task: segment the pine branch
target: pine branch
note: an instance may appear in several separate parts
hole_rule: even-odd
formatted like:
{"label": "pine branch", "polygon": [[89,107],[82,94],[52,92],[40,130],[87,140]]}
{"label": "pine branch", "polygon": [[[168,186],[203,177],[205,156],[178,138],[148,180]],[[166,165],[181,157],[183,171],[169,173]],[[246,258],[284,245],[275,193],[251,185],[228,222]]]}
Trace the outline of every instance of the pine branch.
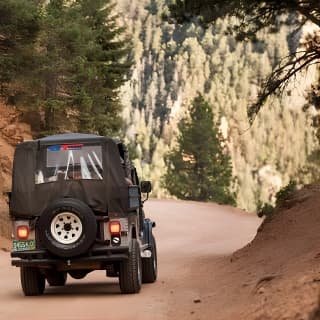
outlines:
{"label": "pine branch", "polygon": [[[314,48],[307,50],[298,52],[285,58],[278,66],[269,76],[265,82],[259,95],[257,100],[254,104],[249,107],[248,112],[248,116],[251,124],[253,122],[256,116],[261,109],[268,97],[279,92],[282,93],[288,85],[292,79],[296,77],[298,73],[312,65],[316,64],[320,64],[320,52]],[[285,59],[286,63],[282,63]]]}

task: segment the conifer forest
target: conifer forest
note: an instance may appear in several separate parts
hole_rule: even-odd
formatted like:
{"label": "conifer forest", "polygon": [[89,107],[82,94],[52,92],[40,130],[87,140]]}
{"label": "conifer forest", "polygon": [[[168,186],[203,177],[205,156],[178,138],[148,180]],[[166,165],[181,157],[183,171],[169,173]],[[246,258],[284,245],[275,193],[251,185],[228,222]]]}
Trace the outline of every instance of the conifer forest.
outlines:
{"label": "conifer forest", "polygon": [[310,104],[307,95],[312,85],[317,83],[319,75],[316,67],[309,68],[308,72],[298,75],[281,96],[275,95],[269,98],[251,126],[247,114],[247,108],[256,97],[264,80],[277,64],[292,51],[297,49],[305,34],[314,32],[312,26],[307,25],[297,31],[295,25],[289,23],[280,27],[279,32],[273,33],[263,30],[259,31],[259,41],[237,41],[236,36],[228,31],[236,18],[230,17],[219,19],[205,28],[195,21],[185,21],[181,24],[172,24],[170,20],[163,19],[163,15],[170,15],[166,1],[121,1],[118,6],[124,21],[133,36],[134,54],[134,64],[131,80],[124,85],[122,92],[122,99],[124,107],[123,115],[126,125],[126,136],[134,148],[138,159],[137,164],[142,164],[141,171],[155,182],[157,196],[168,194],[161,184],[161,178],[166,170],[164,155],[176,145],[178,125],[192,101],[199,91],[212,106],[216,121],[227,144],[232,160],[233,172],[236,182],[237,205],[248,210],[255,210],[260,203],[275,201],[275,193],[292,180],[297,180],[301,183],[309,183],[319,178],[319,158],[317,151],[319,144],[316,137],[312,107],[303,113],[303,107]]}

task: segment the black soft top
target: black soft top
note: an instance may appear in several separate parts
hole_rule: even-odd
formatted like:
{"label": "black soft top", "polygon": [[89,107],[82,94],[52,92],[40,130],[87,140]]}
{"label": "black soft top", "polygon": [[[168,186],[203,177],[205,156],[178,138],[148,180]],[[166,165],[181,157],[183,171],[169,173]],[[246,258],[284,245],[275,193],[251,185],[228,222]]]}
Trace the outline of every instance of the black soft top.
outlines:
{"label": "black soft top", "polygon": [[[49,205],[55,200],[67,197],[76,198],[83,201],[95,211],[125,213],[128,209],[128,186],[125,180],[125,172],[123,168],[124,161],[120,155],[120,151],[123,147],[121,142],[110,138],[91,134],[70,133],[64,134],[54,135],[31,141],[27,141],[20,144],[16,147],[13,164],[12,195],[10,203],[10,215],[19,217],[28,216],[40,216]],[[102,158],[104,171],[103,176],[103,180],[66,180],[40,184],[35,184],[35,175],[37,164],[37,157],[42,150],[51,145],[62,144],[73,144],[71,143],[94,144],[99,144],[102,148]]]}
{"label": "black soft top", "polygon": [[[65,134],[60,134],[44,137],[33,141],[37,141],[44,145],[69,143],[78,142],[86,143],[95,142],[100,142],[110,139],[105,137],[92,134],[72,133],[67,133]],[[115,142],[118,140],[111,139]]]}

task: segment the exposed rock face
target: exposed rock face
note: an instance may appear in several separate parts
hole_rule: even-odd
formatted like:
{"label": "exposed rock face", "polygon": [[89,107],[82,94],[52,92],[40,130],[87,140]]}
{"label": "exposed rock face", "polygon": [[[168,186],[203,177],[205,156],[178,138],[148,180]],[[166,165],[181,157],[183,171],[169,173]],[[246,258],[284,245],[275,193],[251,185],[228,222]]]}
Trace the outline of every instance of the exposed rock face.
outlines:
{"label": "exposed rock face", "polygon": [[1,116],[0,121],[0,236],[10,237],[11,235],[10,223],[8,213],[8,209],[6,193],[11,190],[11,181],[12,163],[15,145],[25,140],[32,139],[30,126],[24,123],[21,123],[21,113],[14,108],[15,107],[5,105],[1,100],[0,103],[0,112]]}

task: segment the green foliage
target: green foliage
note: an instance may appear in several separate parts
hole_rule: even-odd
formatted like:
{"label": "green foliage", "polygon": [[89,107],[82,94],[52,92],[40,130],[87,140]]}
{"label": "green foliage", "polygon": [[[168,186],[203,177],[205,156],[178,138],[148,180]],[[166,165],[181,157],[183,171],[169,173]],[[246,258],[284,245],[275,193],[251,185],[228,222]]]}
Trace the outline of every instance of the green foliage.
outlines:
{"label": "green foliage", "polygon": [[120,88],[125,81],[131,64],[128,59],[130,44],[124,37],[124,29],[117,26],[118,18],[114,13],[114,7],[109,0],[77,0],[72,2],[65,0],[53,0],[33,6],[42,14],[37,16],[38,30],[35,40],[29,54],[37,63],[23,72],[23,79],[18,79],[17,85],[11,87],[15,103],[24,106],[29,105],[44,113],[43,134],[64,131],[74,130],[82,132],[93,132],[105,135],[113,135],[118,133],[122,125],[120,114],[121,110],[121,105],[118,98]]}
{"label": "green foliage", "polygon": [[[308,94],[308,99],[309,103],[304,106],[304,110],[305,112],[309,110],[310,108],[314,108],[316,112],[313,112],[312,125],[313,126],[315,130],[315,134],[318,140],[319,145],[320,147],[320,77],[319,75],[318,82],[318,83],[313,85],[312,88]],[[313,157],[311,155],[311,161],[313,161]],[[320,34],[319,37],[320,39]]]}
{"label": "green foliage", "polygon": [[0,81],[1,88],[0,94],[5,95],[10,94],[8,90],[8,83],[17,78],[21,78],[21,74],[33,68],[36,62],[32,55],[36,39],[40,26],[40,13],[35,1],[25,0],[1,0],[0,4]]}
{"label": "green foliage", "polygon": [[168,170],[164,178],[164,182],[166,187],[171,194],[183,199],[202,201],[215,201],[219,203],[230,204],[235,204],[234,196],[230,191],[230,187],[232,180],[232,169],[230,156],[227,154],[226,149],[222,146],[223,142],[217,129],[214,125],[212,107],[205,101],[200,94],[193,101],[190,110],[190,117],[183,118],[179,124],[180,133],[177,143],[177,147],[167,156]]}
{"label": "green foliage", "polygon": [[[282,25],[286,24],[295,25],[296,29],[295,32],[307,22],[311,22],[320,27],[320,10],[319,1],[315,0],[297,1],[278,0],[266,1],[249,0],[243,1],[237,0],[225,1],[221,0],[213,1],[201,0],[197,1],[189,0],[177,0],[170,6],[172,17],[179,22],[190,21],[191,17],[198,16],[203,23],[207,24],[229,15],[237,17],[237,22],[232,25],[230,30],[236,31],[238,40],[245,40],[250,39],[257,43],[259,30],[266,29],[270,32],[279,32]],[[252,122],[269,96],[278,93],[282,93],[289,83],[291,79],[295,79],[298,73],[302,70],[307,70],[312,64],[319,64],[320,58],[320,38],[319,34],[315,32],[309,36],[303,44],[303,49],[296,51],[297,47],[292,49],[289,55],[283,58],[269,75],[262,85],[256,101],[252,104],[248,110],[248,116]]]}
{"label": "green foliage", "polygon": [[275,207],[272,204],[259,202],[257,208],[257,213],[258,217],[262,217],[264,216],[268,217],[272,216],[275,212],[275,208],[276,207],[281,207],[281,206],[285,201],[289,199],[293,192],[297,191],[297,184],[296,182],[291,180],[288,184],[279,190],[276,194],[276,199]]}
{"label": "green foliage", "polygon": [[268,217],[272,216],[274,212],[275,208],[271,204],[265,203],[263,204],[260,202],[257,207],[257,213],[258,217],[262,218],[263,216]]}
{"label": "green foliage", "polygon": [[296,1],[294,0],[271,0],[267,1],[251,0],[241,1],[243,0],[233,0],[229,1],[219,0],[212,1],[202,0],[195,1],[189,0],[176,0],[171,2],[170,8],[172,16],[180,22],[183,22],[195,16],[199,16],[203,23],[207,24],[219,18],[223,18],[228,15],[236,16],[239,22],[235,25],[244,38],[256,39],[257,34],[255,34],[263,28],[267,27],[272,31],[278,31],[280,26],[287,20],[281,19],[281,15],[292,13],[298,13],[302,16],[302,20],[294,16],[290,18],[296,23],[303,24],[308,20],[320,26],[320,8],[317,0]]}
{"label": "green foliage", "polygon": [[318,150],[315,150],[308,156],[307,163],[303,166],[299,172],[298,177],[299,184],[304,184],[302,185],[311,184],[320,184],[320,149],[316,149]]}
{"label": "green foliage", "polygon": [[297,190],[297,184],[296,182],[291,180],[288,184],[279,190],[276,195],[276,206],[279,207],[284,201],[289,199],[293,192]]}

